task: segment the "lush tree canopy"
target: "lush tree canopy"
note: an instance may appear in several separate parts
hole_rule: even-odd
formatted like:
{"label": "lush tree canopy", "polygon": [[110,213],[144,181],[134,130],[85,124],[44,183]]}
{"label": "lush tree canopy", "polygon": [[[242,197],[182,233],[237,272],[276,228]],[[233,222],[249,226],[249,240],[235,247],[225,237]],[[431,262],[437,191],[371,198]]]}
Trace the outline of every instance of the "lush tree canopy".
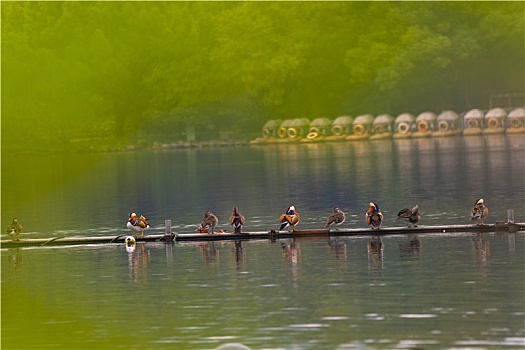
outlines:
{"label": "lush tree canopy", "polygon": [[141,133],[180,132],[189,126],[242,133],[258,131],[266,120],[346,115],[435,111],[447,109],[462,111],[472,108],[487,108],[490,94],[524,91],[524,34],[525,2],[515,2],[2,2],[2,147],[29,141],[67,143],[74,139],[109,137],[121,140],[125,137],[140,138]]}

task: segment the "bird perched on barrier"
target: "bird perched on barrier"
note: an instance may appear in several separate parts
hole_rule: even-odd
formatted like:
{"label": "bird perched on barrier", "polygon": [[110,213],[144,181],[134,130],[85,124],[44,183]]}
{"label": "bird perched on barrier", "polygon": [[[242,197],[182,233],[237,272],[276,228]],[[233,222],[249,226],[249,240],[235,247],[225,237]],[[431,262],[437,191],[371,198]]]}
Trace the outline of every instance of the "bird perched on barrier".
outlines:
{"label": "bird perched on barrier", "polygon": [[475,200],[475,204],[471,211],[471,216],[469,221],[476,221],[476,224],[479,225],[481,220],[481,225],[485,224],[484,223],[484,219],[488,216],[489,211],[487,207],[484,205],[484,201],[482,198],[478,198]]}
{"label": "bird perched on barrier", "polygon": [[295,230],[295,224],[296,226],[299,222],[300,217],[298,211],[297,213],[294,206],[289,206],[291,207],[288,207],[285,213],[281,214],[279,221],[281,225],[279,230],[282,230],[286,228],[290,229]]}
{"label": "bird perched on barrier", "polygon": [[405,208],[400,211],[399,210],[398,216],[396,220],[402,220],[406,222],[408,228],[411,224],[413,227],[417,227],[417,222],[419,221],[420,217],[420,213],[418,205],[417,205],[412,208],[413,209]]}
{"label": "bird perched on barrier", "polygon": [[328,226],[333,226],[336,228],[344,223],[346,219],[346,215],[342,210],[337,207],[333,207],[333,211],[326,221],[325,228],[330,227]]}
{"label": "bird perched on barrier", "polygon": [[377,203],[375,202],[370,202],[368,211],[365,214],[365,218],[367,222],[368,225],[373,229],[379,229],[381,225],[383,220],[383,216],[381,212]]}
{"label": "bird perched on barrier", "polygon": [[204,210],[202,221],[200,227],[200,232],[204,232],[202,231],[205,230],[209,233],[213,234],[215,228],[218,224],[218,218],[211,211],[207,210],[205,212]]}
{"label": "bird perched on barrier", "polygon": [[13,218],[12,223],[7,227],[6,232],[7,234],[11,235],[13,241],[19,241],[19,234],[20,234],[22,230],[22,226],[18,223],[18,219],[17,218]]}
{"label": "bird perched on barrier", "polygon": [[232,225],[233,229],[234,229],[234,233],[241,233],[242,228],[245,222],[245,218],[244,217],[239,211],[237,207],[233,207],[232,213],[229,220],[229,224]]}
{"label": "bird perched on barrier", "polygon": [[141,233],[140,236],[143,237],[144,235],[144,231],[150,227],[148,223],[146,218],[143,216],[137,217],[136,213],[130,213],[129,216],[127,224],[127,228],[131,230],[134,233]]}

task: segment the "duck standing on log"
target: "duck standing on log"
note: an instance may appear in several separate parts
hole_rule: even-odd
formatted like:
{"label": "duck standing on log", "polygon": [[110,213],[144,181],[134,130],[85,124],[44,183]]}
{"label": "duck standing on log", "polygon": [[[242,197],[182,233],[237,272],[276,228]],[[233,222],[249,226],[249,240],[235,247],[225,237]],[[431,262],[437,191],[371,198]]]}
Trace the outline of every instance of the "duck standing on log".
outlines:
{"label": "duck standing on log", "polygon": [[214,230],[215,228],[218,224],[218,218],[211,211],[207,210],[203,213],[203,216],[201,224],[198,228],[197,230],[201,232],[205,232],[205,231],[209,233],[214,234]]}
{"label": "duck standing on log", "polygon": [[408,228],[412,224],[412,227],[417,227],[417,222],[418,222],[420,218],[420,214],[418,205],[417,205],[412,208],[413,209],[405,208],[400,211],[399,210],[398,216],[396,220],[402,220],[406,222]]}
{"label": "duck standing on log", "polygon": [[333,207],[333,211],[326,221],[325,228],[328,228],[329,226],[333,226],[336,228],[344,223],[346,219],[346,215],[342,210],[337,207]]}
{"label": "duck standing on log", "polygon": [[279,221],[281,224],[279,231],[283,230],[286,228],[290,230],[295,230],[295,225],[299,223],[299,218],[300,220],[299,213],[294,209],[296,208],[292,205],[293,206],[288,207],[285,213],[281,214]]}
{"label": "duck standing on log", "polygon": [[17,218],[13,218],[12,222],[6,229],[6,233],[10,235],[13,241],[19,241],[19,234],[20,234],[22,230],[22,226],[18,223],[18,219]]}
{"label": "duck standing on log", "polygon": [[233,227],[234,231],[234,233],[241,233],[242,228],[245,222],[245,218],[244,217],[239,211],[237,207],[233,207],[232,213],[229,220],[229,224]]}
{"label": "duck standing on log", "polygon": [[136,213],[131,212],[129,216],[127,224],[127,228],[131,230],[133,233],[138,234],[140,231],[140,237],[144,237],[144,231],[150,227],[148,223],[147,224],[147,219],[143,216],[137,217]]}
{"label": "duck standing on log", "polygon": [[367,222],[368,225],[373,229],[379,229],[381,225],[383,220],[383,216],[381,212],[377,203],[375,202],[370,202],[368,211],[365,214],[365,218]]}
{"label": "duck standing on log", "polygon": [[484,201],[483,198],[478,198],[475,200],[475,204],[471,211],[471,216],[469,221],[476,221],[476,225],[480,225],[480,220],[482,225],[484,224],[484,220],[488,215],[489,211],[487,207],[484,205]]}

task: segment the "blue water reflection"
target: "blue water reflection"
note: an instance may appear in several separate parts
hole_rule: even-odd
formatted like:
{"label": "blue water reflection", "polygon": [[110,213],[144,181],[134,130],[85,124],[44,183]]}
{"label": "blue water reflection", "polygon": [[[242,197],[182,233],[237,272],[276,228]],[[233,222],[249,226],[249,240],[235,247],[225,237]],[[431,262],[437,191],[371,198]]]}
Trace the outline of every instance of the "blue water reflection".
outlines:
{"label": "blue water reflection", "polygon": [[[480,136],[340,143],[282,145],[117,153],[98,155],[71,155],[51,157],[44,162],[30,157],[17,157],[16,162],[40,164],[38,173],[28,174],[26,170],[17,168],[3,176],[2,207],[2,222],[8,224],[15,215],[21,220],[26,235],[41,236],[57,235],[66,236],[87,232],[91,235],[125,233],[125,223],[130,210],[145,215],[155,231],[163,231],[164,219],[171,219],[176,232],[191,232],[199,225],[203,211],[209,209],[219,217],[219,229],[229,229],[227,221],[233,206],[238,206],[247,219],[245,230],[267,230],[278,227],[277,217],[292,203],[302,216],[299,228],[321,228],[333,206],[337,205],[348,214],[346,227],[366,227],[363,216],[370,201],[378,202],[385,217],[385,226],[402,225],[394,222],[397,212],[402,208],[419,204],[422,214],[421,225],[466,224],[475,197],[483,197],[490,210],[488,223],[506,219],[506,209],[515,209],[516,221],[525,221],[525,139],[520,135]],[[68,169],[80,161],[90,165],[81,173],[68,177]],[[41,182],[40,191],[27,191],[30,181]],[[42,224],[43,214],[51,215],[54,219]],[[11,157],[4,157],[3,163],[8,170]],[[29,178],[21,183],[14,178]]]}
{"label": "blue water reflection", "polygon": [[[366,236],[301,239],[161,244],[138,244],[132,249],[117,245],[2,249],[2,348],[215,349],[227,343],[241,343],[253,349],[502,349],[524,349],[525,291],[524,233],[439,234],[370,237]],[[367,227],[363,217],[370,200],[378,201],[385,216],[384,226],[405,225],[394,221],[400,209],[419,204],[422,225],[466,224],[475,197],[484,197],[490,211],[487,223],[506,219],[506,209],[514,209],[516,221],[525,222],[525,138],[494,135],[479,137],[288,145],[51,156],[45,159],[24,156],[2,159],[2,222],[8,223],[17,215],[24,227],[21,238],[56,236],[126,234],[125,221],[130,210],[147,216],[155,234],[164,232],[164,219],[171,219],[174,232],[193,232],[200,222],[203,210],[210,209],[219,217],[219,228],[228,229],[226,222],[233,206],[238,206],[247,219],[245,229],[261,231],[278,228],[278,215],[292,203],[302,216],[298,228],[321,228],[335,204],[347,212],[346,228]],[[11,163],[34,164],[38,171],[28,173],[27,168],[10,167]]]}
{"label": "blue water reflection", "polygon": [[[351,348],[374,349],[415,348],[435,349],[481,347],[485,349],[522,349],[525,338],[523,327],[524,312],[525,240],[523,233],[479,234],[442,234],[365,237],[345,237],[224,242],[157,244],[137,244],[132,250],[123,245],[11,249],[2,251],[2,283],[3,348],[13,348],[16,343],[33,348],[49,347],[38,340],[53,337],[54,348],[154,348],[215,349],[225,343],[238,342],[255,349],[338,349]],[[17,309],[31,307],[31,318],[19,319]],[[123,326],[132,327],[133,332],[117,337]],[[36,337],[24,337],[29,327]],[[61,333],[65,328],[69,331],[66,337]]]}

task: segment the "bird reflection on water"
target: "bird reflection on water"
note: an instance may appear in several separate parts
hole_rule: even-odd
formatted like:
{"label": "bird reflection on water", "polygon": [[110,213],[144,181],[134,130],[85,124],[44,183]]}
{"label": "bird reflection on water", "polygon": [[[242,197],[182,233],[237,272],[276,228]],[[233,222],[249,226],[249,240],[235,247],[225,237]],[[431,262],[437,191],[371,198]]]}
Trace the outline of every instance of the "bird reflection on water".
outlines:
{"label": "bird reflection on water", "polygon": [[144,282],[148,281],[149,277],[148,272],[148,258],[149,252],[146,248],[144,243],[140,243],[131,247],[126,245],[126,250],[128,253],[128,266],[130,278],[132,282]]}
{"label": "bird reflection on water", "polygon": [[289,239],[291,240],[281,242],[281,256],[283,263],[287,264],[291,269],[292,277],[295,282],[299,276],[299,267],[301,263],[301,249],[299,243],[297,239]]}
{"label": "bird reflection on water", "polygon": [[399,244],[399,250],[401,258],[410,259],[414,258],[421,259],[421,242],[420,238],[416,235],[408,235],[405,241]]}
{"label": "bird reflection on water", "polygon": [[243,246],[243,242],[240,240],[235,240],[234,243],[234,247],[232,248],[232,252],[234,259],[235,262],[238,269],[246,263],[246,260],[245,249]]}
{"label": "bird reflection on water", "polygon": [[205,262],[219,262],[220,252],[217,248],[216,249],[215,242],[211,241],[212,242],[201,243],[197,245],[197,250],[201,253],[202,257]]}
{"label": "bird reflection on water", "polygon": [[381,271],[383,268],[383,261],[384,245],[382,240],[380,236],[372,236],[367,244],[368,257],[369,265],[369,273],[371,278],[374,279],[381,276]]}
{"label": "bird reflection on water", "polygon": [[333,239],[331,238],[328,243],[329,250],[333,257],[337,260],[346,260],[347,258],[347,244],[343,241],[337,239]]}
{"label": "bird reflection on water", "polygon": [[490,243],[486,236],[482,233],[477,233],[472,239],[472,244],[473,250],[477,263],[484,266],[487,265],[490,254]]}

